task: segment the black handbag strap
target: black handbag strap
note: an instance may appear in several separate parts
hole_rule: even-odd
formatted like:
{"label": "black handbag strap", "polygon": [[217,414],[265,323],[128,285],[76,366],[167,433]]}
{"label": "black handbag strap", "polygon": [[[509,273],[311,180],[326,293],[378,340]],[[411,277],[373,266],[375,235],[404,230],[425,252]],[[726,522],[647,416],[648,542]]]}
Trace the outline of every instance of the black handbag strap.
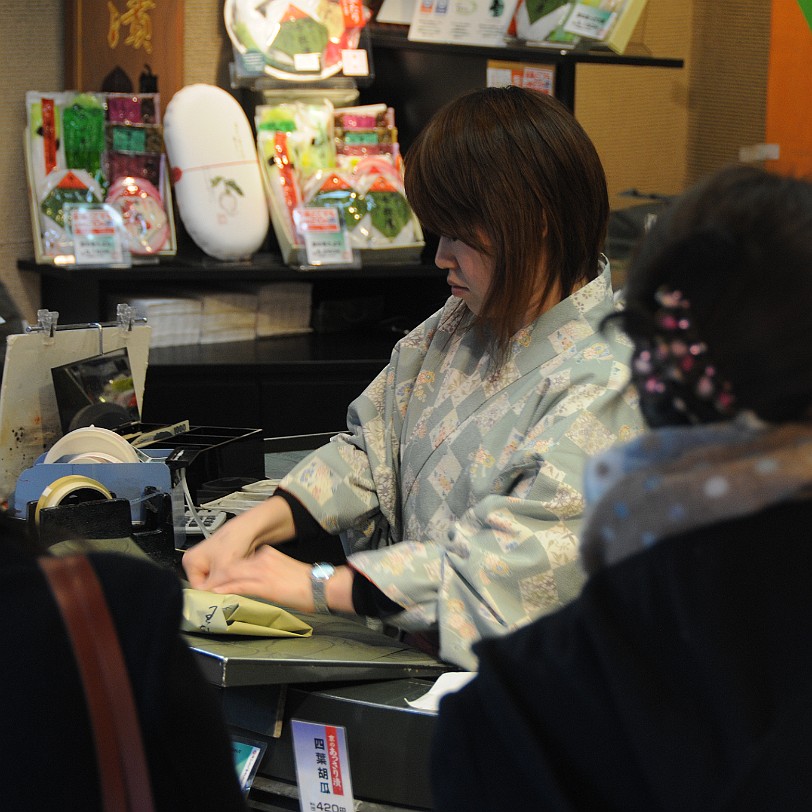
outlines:
{"label": "black handbag strap", "polygon": [[56,599],[72,642],[87,701],[95,741],[104,810],[108,812],[152,812],[154,808],[148,768],[130,682],[117,634],[101,587],[93,567],[84,555],[73,555],[66,557],[42,557],[40,563]]}

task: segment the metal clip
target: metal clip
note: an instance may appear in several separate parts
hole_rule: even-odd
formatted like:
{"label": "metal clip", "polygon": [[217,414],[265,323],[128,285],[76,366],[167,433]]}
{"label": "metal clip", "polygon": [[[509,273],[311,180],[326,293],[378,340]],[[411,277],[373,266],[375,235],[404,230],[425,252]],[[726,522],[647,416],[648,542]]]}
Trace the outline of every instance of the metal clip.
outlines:
{"label": "metal clip", "polygon": [[100,356],[104,354],[104,336],[103,325],[99,322],[87,323],[87,328],[95,328],[98,330],[99,348],[98,352]]}
{"label": "metal clip", "polygon": [[37,312],[37,323],[36,327],[27,327],[25,332],[37,332],[41,333],[45,344],[53,344],[59,315],[59,311],[52,311],[45,309],[39,309]]}
{"label": "metal clip", "polygon": [[123,303],[119,303],[116,308],[116,315],[117,323],[120,333],[124,334],[132,332],[135,319],[135,309],[129,304]]}

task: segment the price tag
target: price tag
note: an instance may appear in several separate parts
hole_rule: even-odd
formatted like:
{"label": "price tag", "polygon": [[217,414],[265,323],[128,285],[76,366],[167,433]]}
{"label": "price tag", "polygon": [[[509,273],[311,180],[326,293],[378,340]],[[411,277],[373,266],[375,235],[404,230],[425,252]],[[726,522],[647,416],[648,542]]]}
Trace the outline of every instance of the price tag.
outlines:
{"label": "price tag", "polygon": [[355,809],[346,744],[346,735],[343,727],[319,724],[292,719],[291,723],[301,812],[351,812]]}
{"label": "price tag", "polygon": [[345,76],[369,76],[369,71],[368,55],[366,49],[348,49],[342,51],[342,71]]}
{"label": "price tag", "polygon": [[342,222],[337,209],[333,207],[311,207],[298,209],[294,213],[294,222],[304,241],[308,264],[313,265],[350,264],[354,261],[348,233]]}
{"label": "price tag", "polygon": [[294,55],[294,68],[297,73],[320,73],[321,69],[321,53],[300,53]]}
{"label": "price tag", "polygon": [[77,265],[131,265],[130,251],[125,244],[123,224],[117,212],[111,207],[105,204],[66,204],[64,208],[73,242],[75,261]]}

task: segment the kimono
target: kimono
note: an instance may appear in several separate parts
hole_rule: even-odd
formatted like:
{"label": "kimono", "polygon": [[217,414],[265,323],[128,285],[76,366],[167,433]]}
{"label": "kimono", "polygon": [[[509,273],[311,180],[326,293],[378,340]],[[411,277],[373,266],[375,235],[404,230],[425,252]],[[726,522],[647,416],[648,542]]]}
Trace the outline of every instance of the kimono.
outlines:
{"label": "kimono", "polygon": [[578,594],[584,579],[578,553],[578,534],[584,503],[581,487],[585,459],[615,443],[635,436],[642,428],[635,392],[628,386],[631,343],[611,324],[601,333],[601,321],[615,309],[608,262],[597,278],[514,334],[502,363],[496,364],[480,331],[457,329],[459,300],[455,298],[396,344],[388,365],[349,407],[348,430],[298,464],[279,485],[299,500],[326,531],[341,536],[350,565],[404,609],[386,621],[406,631],[439,629],[441,659],[471,670],[477,666],[470,647],[478,638],[503,635],[568,602]]}

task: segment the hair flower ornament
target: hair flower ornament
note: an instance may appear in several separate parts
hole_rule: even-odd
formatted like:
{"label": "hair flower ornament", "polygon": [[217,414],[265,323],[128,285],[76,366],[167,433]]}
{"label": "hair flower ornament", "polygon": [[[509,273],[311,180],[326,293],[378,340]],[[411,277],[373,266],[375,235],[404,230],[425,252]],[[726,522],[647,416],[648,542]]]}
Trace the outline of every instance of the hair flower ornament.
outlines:
{"label": "hair flower ornament", "polygon": [[689,301],[680,290],[661,285],[654,296],[658,307],[654,314],[654,329],[648,336],[635,338],[636,350],[632,363],[633,373],[639,384],[641,406],[650,425],[658,426],[673,422],[675,411],[682,417],[681,422],[694,423],[714,422],[732,416],[736,410],[736,401],[730,383],[720,375],[711,357],[709,348],[697,333]]}

